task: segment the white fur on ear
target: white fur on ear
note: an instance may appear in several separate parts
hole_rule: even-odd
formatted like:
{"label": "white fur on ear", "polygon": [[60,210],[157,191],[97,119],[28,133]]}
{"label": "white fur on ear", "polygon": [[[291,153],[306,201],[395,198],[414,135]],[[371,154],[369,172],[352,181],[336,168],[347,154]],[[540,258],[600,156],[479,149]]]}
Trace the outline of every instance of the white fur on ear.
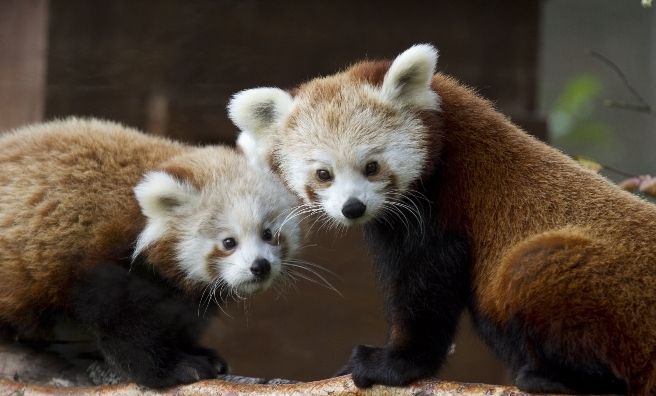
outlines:
{"label": "white fur on ear", "polygon": [[194,187],[187,183],[179,181],[165,172],[160,171],[147,173],[144,179],[134,189],[135,195],[144,215],[148,218],[153,220],[168,216],[174,212],[194,204],[198,199],[199,193]]}
{"label": "white fur on ear", "polygon": [[167,232],[172,214],[181,210],[188,209],[196,204],[200,198],[199,193],[193,186],[177,180],[166,172],[149,172],[140,183],[134,188],[134,192],[143,214],[147,217],[147,224],[137,239],[133,256],[133,260],[146,248],[164,236]]}
{"label": "white fur on ear", "polygon": [[253,136],[249,131],[244,130],[239,135],[236,144],[238,148],[248,159],[251,164],[256,168],[268,170],[269,167],[265,160],[266,156],[266,152],[263,148],[268,146],[264,144],[257,144]]}
{"label": "white fur on ear", "polygon": [[277,88],[256,88],[242,91],[235,94],[228,105],[228,115],[235,125],[243,131],[248,131],[252,133],[257,142],[262,136],[272,125],[287,114],[294,100],[289,93]]}
{"label": "white fur on ear", "polygon": [[235,94],[228,105],[228,115],[241,132],[236,144],[255,166],[262,169],[268,169],[267,158],[272,146],[272,138],[269,133],[271,126],[287,115],[293,103],[293,99],[289,93],[277,88],[256,88],[242,91]]}
{"label": "white fur on ear", "polygon": [[401,102],[418,108],[422,110],[438,110],[440,105],[440,98],[430,87],[431,81],[434,74],[438,55],[437,49],[428,44],[419,44],[411,47],[399,55],[394,61],[385,76],[380,92],[382,99],[389,102]]}

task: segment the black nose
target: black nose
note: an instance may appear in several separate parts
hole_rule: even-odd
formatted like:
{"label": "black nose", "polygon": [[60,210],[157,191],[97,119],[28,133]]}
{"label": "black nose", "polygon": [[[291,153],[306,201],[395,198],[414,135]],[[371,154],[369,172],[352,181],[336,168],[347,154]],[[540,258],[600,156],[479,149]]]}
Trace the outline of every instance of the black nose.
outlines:
{"label": "black nose", "polygon": [[349,219],[356,219],[360,217],[365,213],[366,209],[366,205],[356,198],[352,197],[345,202],[342,208],[342,212],[345,217]]}
{"label": "black nose", "polygon": [[271,265],[269,261],[263,258],[255,259],[249,270],[258,278],[263,278],[267,277],[271,269]]}

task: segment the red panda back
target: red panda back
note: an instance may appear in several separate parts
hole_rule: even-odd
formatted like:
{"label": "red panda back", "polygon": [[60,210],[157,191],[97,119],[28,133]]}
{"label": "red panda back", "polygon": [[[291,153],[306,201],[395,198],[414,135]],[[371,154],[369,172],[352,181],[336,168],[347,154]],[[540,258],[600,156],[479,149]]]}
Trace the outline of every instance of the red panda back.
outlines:
{"label": "red panda back", "polygon": [[44,310],[62,305],[64,292],[80,272],[89,265],[107,260],[117,255],[129,255],[128,248],[145,224],[132,190],[146,171],[162,161],[184,150],[183,146],[166,140],[148,136],[112,123],[69,119],[17,130],[0,138],[0,183],[2,190],[0,197],[0,318],[13,324],[32,326]]}
{"label": "red panda back", "polygon": [[656,350],[656,339],[651,333],[656,326],[656,290],[656,253],[651,246],[656,238],[656,206],[621,190],[602,177],[583,169],[570,158],[523,132],[472,90],[435,71],[437,52],[431,45],[415,45],[390,62],[363,62],[335,75],[314,79],[289,93],[273,88],[260,88],[238,92],[229,104],[229,114],[246,140],[260,146],[251,152],[269,165],[307,205],[335,224],[364,226],[366,238],[384,289],[391,334],[385,347],[358,346],[354,351],[347,369],[358,386],[367,387],[377,383],[397,386],[434,375],[443,364],[462,309],[469,308],[482,336],[511,368],[521,389],[538,392],[583,392],[607,391],[654,392],[656,373],[651,362]]}
{"label": "red panda back", "polygon": [[619,188],[603,177],[582,168],[567,156],[526,134],[497,112],[490,103],[447,77],[437,74],[433,80],[433,87],[442,97],[442,129],[448,142],[440,159],[446,163],[444,182],[432,192],[437,206],[444,206],[452,225],[467,224],[472,236],[472,287],[477,313],[502,326],[519,317],[550,347],[577,355],[570,358],[607,364],[618,375],[627,380],[631,394],[651,391],[656,372],[651,366],[656,345],[652,332],[656,325],[656,293],[651,285],[656,284],[656,253],[652,247],[656,236],[656,206]]}

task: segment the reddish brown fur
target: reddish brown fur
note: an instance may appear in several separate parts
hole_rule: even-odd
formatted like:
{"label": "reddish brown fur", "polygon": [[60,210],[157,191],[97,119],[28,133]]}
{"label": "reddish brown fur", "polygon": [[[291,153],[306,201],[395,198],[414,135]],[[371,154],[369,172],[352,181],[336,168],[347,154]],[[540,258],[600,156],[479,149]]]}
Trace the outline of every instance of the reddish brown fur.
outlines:
{"label": "reddish brown fur", "polygon": [[[91,336],[101,356],[124,378],[149,387],[168,387],[214,377],[227,371],[227,363],[215,352],[200,346],[200,336],[207,324],[206,314],[217,313],[211,303],[232,292],[245,296],[267,289],[287,264],[280,261],[280,250],[293,255],[302,241],[297,219],[283,219],[290,224],[283,229],[281,215],[292,209],[297,202],[277,181],[252,166],[247,157],[223,146],[192,147],[138,132],[115,123],[73,118],[25,127],[0,137],[0,322],[0,328],[16,338],[50,342],[61,319]],[[262,226],[286,233],[285,249],[262,244],[236,244],[233,251],[224,251],[226,238],[266,239]],[[259,259],[269,260],[269,272],[256,277],[251,263]],[[203,313],[196,312],[202,304]]]}
{"label": "reddish brown fur", "polygon": [[[3,183],[3,196],[8,205],[24,201],[13,213],[4,213],[0,246],[2,261],[2,275],[0,279],[0,318],[27,327],[38,321],[38,316],[47,307],[60,306],[66,290],[80,272],[95,264],[112,258],[111,254],[121,247],[130,245],[144,226],[144,221],[130,186],[138,184],[146,169],[152,169],[157,162],[186,150],[183,146],[161,139],[148,138],[134,139],[132,134],[124,134],[125,144],[118,144],[114,141],[97,142],[104,147],[97,152],[85,151],[70,151],[70,147],[85,139],[85,135],[75,135],[65,138],[58,134],[45,134],[43,138],[33,139],[26,135],[16,137],[9,135],[3,137],[3,148],[0,154],[0,174],[5,175]],[[98,169],[101,162],[117,171],[103,174],[100,179],[94,169]],[[99,133],[92,128],[84,132],[90,134]],[[63,190],[48,190],[52,184]]]}
{"label": "reddish brown fur", "polygon": [[316,202],[318,201],[318,197],[313,186],[308,185],[307,187],[306,185],[306,191],[307,195],[309,198],[310,202]]}
{"label": "reddish brown fur", "polygon": [[365,82],[373,86],[378,87],[382,85],[385,75],[392,63],[391,61],[378,61],[376,62],[361,62],[352,66],[348,71],[349,75],[353,79],[355,83],[360,83]]}
{"label": "reddish brown fur", "polygon": [[157,265],[157,271],[166,278],[174,281],[177,286],[190,291],[198,290],[200,286],[187,280],[184,273],[177,264],[175,245],[177,241],[174,237],[169,236],[161,239],[146,250],[146,254],[149,261]]}
{"label": "reddish brown fur", "polygon": [[[511,317],[521,316],[540,334],[564,346],[563,350],[580,351],[580,345],[593,345],[597,356],[591,357],[609,363],[618,374],[627,379],[632,394],[654,393],[656,340],[656,288],[656,254],[652,246],[656,238],[656,207],[621,190],[600,176],[583,169],[570,159],[521,131],[495,110],[491,104],[444,75],[436,74],[431,87],[442,97],[442,129],[445,141],[441,159],[446,165],[444,183],[434,191],[435,206],[450,214],[449,228],[467,226],[472,236],[472,284],[477,310],[501,326]],[[569,343],[579,345],[568,349]]]}
{"label": "reddish brown fur", "polygon": [[[314,79],[290,91],[294,100],[270,88],[237,94],[230,105],[232,119],[252,138],[262,143],[263,159],[305,203],[318,203],[329,218],[347,225],[362,224],[384,290],[391,331],[386,347],[358,346],[354,351],[347,369],[359,387],[375,384],[401,385],[435,374],[442,366],[462,309],[469,308],[483,337],[511,367],[519,385],[530,390],[595,390],[608,385],[613,390],[656,394],[656,307],[656,251],[651,247],[656,239],[656,206],[622,190],[604,178],[583,168],[566,156],[525,133],[494,109],[494,105],[449,77],[439,73],[430,78],[437,52],[428,45],[415,45],[392,62],[361,62],[336,75]],[[249,102],[275,100],[280,112],[278,120],[262,119],[248,110]],[[359,176],[365,161],[380,155],[380,173],[369,179],[380,183],[362,182]],[[319,183],[316,176],[317,167],[326,167],[337,175],[332,182]],[[365,202],[367,211],[343,213],[351,197]],[[413,227],[424,232],[416,238],[410,236]]]}
{"label": "reddish brown fur", "polygon": [[[34,126],[31,131],[5,135],[1,138],[0,165],[3,193],[0,199],[0,293],[0,320],[23,329],[36,329],[39,325],[39,317],[44,311],[62,309],[66,292],[79,276],[100,263],[129,257],[136,238],[147,224],[132,190],[150,170],[165,170],[179,179],[190,183],[199,188],[207,175],[194,167],[193,160],[186,161],[186,166],[170,163],[171,158],[197,149],[164,139],[146,135],[110,122],[69,120]],[[143,253],[160,273],[191,293],[199,287],[189,282],[178,267],[174,249],[175,236],[167,235]],[[63,135],[62,129],[71,133]],[[110,135],[116,138],[103,138]]]}
{"label": "reddish brown fur", "polygon": [[185,181],[189,183],[197,189],[201,189],[203,185],[205,180],[199,175],[194,173],[191,169],[183,167],[179,165],[175,164],[169,164],[161,169],[178,180]]}
{"label": "reddish brown fur", "polygon": [[[492,104],[450,77],[437,73],[430,86],[441,97],[441,111],[423,111],[416,115],[427,128],[422,142],[427,149],[423,175],[411,188],[424,192],[432,203],[440,229],[469,237],[472,300],[469,309],[502,330],[514,321],[523,323],[540,342],[566,355],[564,360],[578,362],[584,367],[593,367],[597,361],[626,381],[631,394],[656,394],[656,252],[653,247],[656,240],[656,208],[651,204],[620,189],[604,178],[582,168],[568,157],[528,135],[495,110]],[[318,102],[342,103],[334,98],[348,92],[350,83],[380,86],[391,62],[362,62],[335,76],[308,82],[293,91],[295,96],[304,98],[305,111],[312,111]],[[398,322],[392,305],[390,309],[390,346],[404,339],[403,324]],[[339,144],[329,143],[334,147],[347,147],[369,138],[354,133]],[[289,115],[283,130],[297,129],[297,109]],[[325,119],[340,123],[340,107],[334,106],[335,114],[321,114]],[[381,104],[368,103],[379,111],[392,111]],[[349,116],[358,112],[344,104]],[[270,161],[275,171],[281,173],[280,165]],[[386,173],[382,163],[381,175]]]}

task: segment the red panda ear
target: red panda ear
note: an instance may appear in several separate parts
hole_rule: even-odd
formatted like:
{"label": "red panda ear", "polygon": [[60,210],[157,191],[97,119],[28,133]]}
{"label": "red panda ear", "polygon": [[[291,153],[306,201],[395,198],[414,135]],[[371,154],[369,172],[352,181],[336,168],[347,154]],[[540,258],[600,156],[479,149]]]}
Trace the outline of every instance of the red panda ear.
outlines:
{"label": "red panda ear", "polygon": [[198,202],[200,193],[197,189],[188,183],[183,182],[176,179],[167,173],[159,171],[147,173],[143,180],[134,188],[134,192],[143,214],[151,221],[163,220],[167,219],[172,215],[188,209]]}
{"label": "red panda ear", "polygon": [[277,88],[256,88],[242,91],[235,94],[228,104],[228,114],[233,123],[243,131],[247,131],[253,134],[255,138],[259,140],[263,135],[270,131],[270,127],[287,114],[293,102],[293,100],[289,93]]}
{"label": "red panda ear", "polygon": [[430,44],[419,44],[412,47],[400,54],[393,62],[384,78],[380,93],[383,100],[389,102],[412,106],[421,110],[438,110],[440,103],[440,98],[431,88],[431,81],[434,74],[438,55],[438,51]]}
{"label": "red panda ear", "polygon": [[245,155],[252,165],[259,169],[269,170],[269,166],[266,162],[267,158],[267,152],[263,147],[269,147],[265,144],[258,144],[252,134],[247,131],[242,131],[239,135],[236,144],[238,151]]}
{"label": "red panda ear", "polygon": [[228,115],[236,126],[242,131],[237,141],[238,147],[249,159],[252,163],[260,167],[266,167],[265,163],[270,154],[272,140],[270,135],[272,126],[287,115],[293,103],[293,99],[289,93],[277,88],[257,88],[242,91],[234,95],[228,106]]}

